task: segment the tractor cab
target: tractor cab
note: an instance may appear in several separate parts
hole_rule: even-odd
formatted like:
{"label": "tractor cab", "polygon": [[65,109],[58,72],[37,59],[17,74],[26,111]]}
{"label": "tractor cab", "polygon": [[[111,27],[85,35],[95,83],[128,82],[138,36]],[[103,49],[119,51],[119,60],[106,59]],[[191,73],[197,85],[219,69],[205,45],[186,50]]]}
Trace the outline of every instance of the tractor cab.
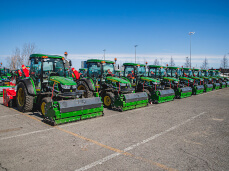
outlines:
{"label": "tractor cab", "polygon": [[[47,87],[51,86],[53,85],[55,81],[58,90],[63,89],[76,90],[76,85],[71,88],[70,84],[68,86],[68,82],[61,78],[66,77],[66,71],[64,65],[64,58],[60,56],[52,55],[47,56],[40,54],[32,54],[30,57],[31,62],[30,69],[30,75],[31,77],[34,81],[36,89],[36,91],[41,93],[46,91]],[[58,79],[60,82],[60,78],[61,82],[57,83]],[[63,84],[61,84],[62,81]]]}
{"label": "tractor cab", "polygon": [[159,79],[164,79],[162,78],[167,76],[166,67],[155,65],[148,65],[148,71],[149,69],[148,74],[148,76],[152,78]]}

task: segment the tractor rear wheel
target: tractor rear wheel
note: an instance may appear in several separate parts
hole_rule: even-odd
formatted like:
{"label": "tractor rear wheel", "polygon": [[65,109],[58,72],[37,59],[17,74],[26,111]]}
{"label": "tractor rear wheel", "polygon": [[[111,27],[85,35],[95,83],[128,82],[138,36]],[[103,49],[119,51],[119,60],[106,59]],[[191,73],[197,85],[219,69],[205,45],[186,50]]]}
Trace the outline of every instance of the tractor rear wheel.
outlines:
{"label": "tractor rear wheel", "polygon": [[27,89],[26,88],[24,84],[23,83],[19,83],[17,89],[16,95],[16,99],[17,107],[20,112],[27,112],[32,111],[33,107],[33,96],[28,95]]}
{"label": "tractor rear wheel", "polygon": [[85,82],[81,82],[81,83],[77,85],[77,89],[80,90],[84,90],[85,91],[83,95],[85,98],[95,97],[93,95],[93,94],[92,90],[91,92],[89,88]]}
{"label": "tractor rear wheel", "polygon": [[45,107],[47,103],[52,101],[51,97],[44,97],[41,102],[40,110],[42,115],[45,116]]}
{"label": "tractor rear wheel", "polygon": [[104,106],[108,108],[112,108],[112,105],[113,107],[115,97],[113,93],[111,92],[106,92],[104,96],[103,95],[103,100]]}

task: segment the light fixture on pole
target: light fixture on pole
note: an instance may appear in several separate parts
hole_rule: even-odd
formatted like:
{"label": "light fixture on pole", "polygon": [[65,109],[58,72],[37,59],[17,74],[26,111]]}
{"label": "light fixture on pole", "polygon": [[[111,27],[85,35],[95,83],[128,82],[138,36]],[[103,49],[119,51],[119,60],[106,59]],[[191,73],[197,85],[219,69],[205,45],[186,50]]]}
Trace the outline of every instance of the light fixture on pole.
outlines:
{"label": "light fixture on pole", "polygon": [[106,49],[102,50],[104,51],[104,61],[105,59],[105,53]]}
{"label": "light fixture on pole", "polygon": [[195,32],[189,32],[190,38],[190,69],[191,67],[191,35],[195,34]]}
{"label": "light fixture on pole", "polygon": [[136,62],[136,48],[138,45],[133,46],[135,47],[135,64]]}

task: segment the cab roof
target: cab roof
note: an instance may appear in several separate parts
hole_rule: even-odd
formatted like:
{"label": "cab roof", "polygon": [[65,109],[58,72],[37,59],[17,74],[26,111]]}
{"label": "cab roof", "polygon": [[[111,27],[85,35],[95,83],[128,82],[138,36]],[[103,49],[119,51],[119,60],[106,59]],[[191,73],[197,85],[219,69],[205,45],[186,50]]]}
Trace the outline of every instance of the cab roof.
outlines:
{"label": "cab roof", "polygon": [[149,68],[167,68],[165,66],[155,65],[148,65]]}
{"label": "cab roof", "polygon": [[185,70],[193,70],[190,68],[182,68]]}
{"label": "cab roof", "polygon": [[136,66],[141,64],[133,63],[125,63],[122,65],[127,66]]}
{"label": "cab roof", "polygon": [[56,58],[61,59],[65,57],[63,57],[58,55],[54,55],[40,54],[32,54],[31,53],[30,58]]}
{"label": "cab roof", "polygon": [[90,59],[86,61],[88,62],[86,63],[96,63],[94,62],[99,63],[100,63],[104,61],[106,63],[114,64],[114,61],[106,60],[94,59]]}
{"label": "cab roof", "polygon": [[168,66],[167,68],[172,69],[177,69],[181,67],[178,67]]}

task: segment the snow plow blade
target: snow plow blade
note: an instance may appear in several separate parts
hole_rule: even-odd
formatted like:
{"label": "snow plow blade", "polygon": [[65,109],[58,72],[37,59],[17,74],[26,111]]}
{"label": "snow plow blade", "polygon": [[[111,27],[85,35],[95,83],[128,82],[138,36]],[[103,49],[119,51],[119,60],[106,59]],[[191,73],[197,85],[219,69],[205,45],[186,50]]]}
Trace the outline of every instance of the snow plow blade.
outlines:
{"label": "snow plow blade", "polygon": [[91,98],[78,99],[70,100],[66,100],[50,102],[46,104],[45,120],[51,121],[52,125],[56,125],[69,122],[85,119],[92,118],[98,116],[102,116],[103,114],[103,105],[101,101],[100,97],[95,97]]}

